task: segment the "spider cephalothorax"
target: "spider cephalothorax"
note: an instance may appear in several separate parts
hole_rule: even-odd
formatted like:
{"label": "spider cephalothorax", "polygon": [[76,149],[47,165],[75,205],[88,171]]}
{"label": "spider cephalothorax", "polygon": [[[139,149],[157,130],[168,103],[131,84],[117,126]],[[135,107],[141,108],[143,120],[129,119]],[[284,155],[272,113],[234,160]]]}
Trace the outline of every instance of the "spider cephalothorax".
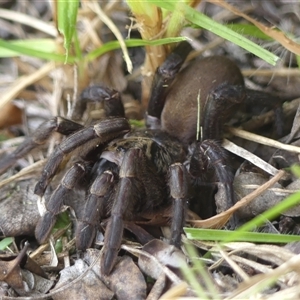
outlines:
{"label": "spider cephalothorax", "polygon": [[[56,131],[69,136],[55,149],[50,157],[35,188],[35,194],[42,196],[65,156],[78,150],[75,164],[68,170],[46,204],[46,212],[41,218],[36,227],[36,239],[42,243],[47,240],[66,197],[86,177],[86,202],[84,211],[79,219],[76,233],[77,247],[83,250],[91,246],[101,219],[108,218],[105,235],[104,250],[101,264],[104,275],[110,273],[115,263],[123,234],[124,220],[135,220],[138,215],[146,211],[155,211],[164,206],[173,206],[173,212],[171,226],[171,243],[179,247],[182,228],[184,224],[186,203],[189,196],[189,183],[198,183],[202,181],[203,175],[209,167],[214,170],[218,181],[224,183],[227,199],[228,207],[232,205],[234,200],[232,183],[233,177],[229,170],[221,143],[223,126],[245,102],[263,99],[265,106],[274,107],[265,93],[252,91],[245,88],[242,75],[238,67],[227,58],[217,56],[195,61],[177,75],[191,49],[190,44],[183,42],[169,56],[166,61],[156,72],[154,79],[146,117],[147,129],[132,131],[128,122],[124,115],[124,110],[119,93],[102,86],[94,86],[84,90],[74,109],[73,117],[80,120],[88,102],[103,101],[106,117],[88,128],[69,120],[57,117],[43,124],[31,138],[27,140],[5,159],[0,162],[0,168],[2,172],[9,167],[19,158],[38,145],[46,141],[52,132]],[[201,198],[197,195],[193,197],[201,202]],[[201,121],[197,126],[199,117]]]}

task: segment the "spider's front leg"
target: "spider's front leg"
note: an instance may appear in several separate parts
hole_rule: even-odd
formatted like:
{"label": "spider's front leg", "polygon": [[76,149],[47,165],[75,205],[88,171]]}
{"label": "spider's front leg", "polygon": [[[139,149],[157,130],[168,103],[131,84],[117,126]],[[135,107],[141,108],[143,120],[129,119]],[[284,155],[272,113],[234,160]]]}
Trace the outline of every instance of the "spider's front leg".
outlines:
{"label": "spider's front leg", "polygon": [[92,86],[87,88],[83,90],[73,109],[72,114],[72,119],[76,120],[80,120],[83,114],[86,109],[88,103],[97,103],[104,102],[105,115],[111,117],[125,117],[125,113],[123,104],[121,100],[121,96],[119,92],[100,85]]}
{"label": "spider's front leg", "polygon": [[77,185],[77,184],[84,176],[87,172],[88,167],[88,163],[81,162],[79,163],[75,163],[73,167],[65,174],[61,182],[56,189],[52,194],[49,200],[46,204],[46,212],[39,220],[35,230],[35,234],[36,238],[40,244],[44,243],[48,238],[53,227],[57,219],[57,215],[61,212],[62,207],[64,203],[64,200]]}
{"label": "spider's front leg", "polygon": [[68,137],[59,145],[57,147],[48,160],[46,165],[43,170],[42,175],[35,188],[35,194],[42,196],[52,178],[55,174],[59,166],[65,155],[71,152],[82,145],[86,145],[87,151],[85,148],[83,158],[84,159],[87,153],[101,144],[104,144],[117,137],[126,133],[130,130],[130,126],[127,119],[123,118],[113,118],[109,119],[103,120],[98,123],[94,125],[80,130],[76,132]]}
{"label": "spider's front leg", "polygon": [[187,172],[185,166],[181,163],[176,163],[171,165],[169,171],[170,175],[169,180],[170,192],[173,202],[173,210],[171,228],[171,237],[170,244],[174,245],[179,249],[181,245],[181,235],[183,227],[185,222],[186,204],[187,199],[188,195],[188,185]]}
{"label": "spider's front leg", "polygon": [[202,142],[197,142],[191,160],[190,164],[191,172],[200,177],[210,168],[213,169],[218,181],[224,185],[226,196],[228,203],[228,208],[235,204],[234,200],[233,177],[232,171],[228,165],[227,161],[227,157],[226,150],[215,140],[206,140]]}
{"label": "spider's front leg", "polygon": [[246,91],[243,85],[231,85],[224,83],[219,86],[214,90],[210,92],[205,102],[204,107],[203,120],[201,120],[202,130],[202,140],[212,139],[216,140],[221,141],[223,136],[223,129],[224,125],[236,112],[246,100]]}
{"label": "spider's front leg", "polygon": [[44,144],[49,138],[53,132],[57,132],[65,135],[69,135],[83,128],[83,126],[77,123],[71,121],[67,119],[60,117],[55,117],[43,123],[42,123],[32,136],[28,138],[21,144],[17,148],[17,149],[2,159],[0,161],[0,174],[2,174],[13,165],[14,165],[16,161],[24,156],[37,147]]}
{"label": "spider's front leg", "polygon": [[164,107],[166,95],[169,87],[174,80],[177,74],[180,70],[186,58],[191,51],[193,47],[187,42],[181,42],[170,54],[162,65],[158,67],[156,71],[153,79],[151,91],[146,118],[146,124],[149,128],[154,129],[161,129],[161,124],[160,120],[161,118],[161,113]]}
{"label": "spider's front leg", "polygon": [[145,196],[145,190],[142,182],[140,178],[140,171],[146,161],[145,156],[141,149],[137,148],[133,148],[126,151],[123,158],[119,173],[120,178],[117,187],[116,193],[113,197],[113,205],[111,211],[111,215],[106,228],[104,243],[103,254],[101,261],[101,271],[107,276],[112,270],[116,262],[118,252],[122,242],[124,224],[123,219],[132,219],[135,212],[141,210],[141,202],[140,204],[141,197]]}
{"label": "spider's front leg", "polygon": [[85,250],[91,246],[94,239],[96,235],[96,230],[107,208],[107,203],[112,193],[114,184],[114,176],[112,172],[107,170],[102,173],[96,177],[90,189],[88,197],[85,204],[84,211],[83,215],[78,221],[76,232],[76,248],[80,250]]}

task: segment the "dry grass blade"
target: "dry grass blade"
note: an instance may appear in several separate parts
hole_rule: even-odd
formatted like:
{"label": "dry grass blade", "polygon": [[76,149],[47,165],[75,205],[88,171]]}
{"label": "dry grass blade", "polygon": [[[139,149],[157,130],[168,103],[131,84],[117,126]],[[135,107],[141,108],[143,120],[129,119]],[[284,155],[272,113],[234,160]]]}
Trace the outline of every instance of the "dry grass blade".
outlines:
{"label": "dry grass blade", "polygon": [[5,92],[2,94],[0,102],[0,108],[1,108],[10,101],[14,99],[23,89],[41,79],[47,75],[58,66],[54,62],[50,62],[44,65],[44,66],[33,73],[29,75],[21,77]]}
{"label": "dry grass blade", "polygon": [[24,179],[24,177],[32,173],[33,172],[35,172],[42,167],[43,167],[47,160],[48,159],[43,159],[25,168],[24,168],[16,174],[6,179],[5,179],[0,182],[0,188],[16,180],[20,179]]}
{"label": "dry grass blade", "polygon": [[[250,295],[252,296],[258,293],[267,287],[275,282],[280,277],[288,273],[292,272],[296,272],[297,274],[296,278],[294,277],[293,281],[299,282],[299,275],[300,255],[296,255],[284,263],[280,266],[266,274],[259,274],[252,277],[248,280],[240,284],[240,285],[234,292],[231,296],[225,299],[247,299]],[[288,285],[291,284],[287,282]]]}
{"label": "dry grass blade", "polygon": [[234,212],[238,210],[240,208],[248,204],[265,191],[277,182],[284,176],[286,175],[285,171],[281,170],[276,174],[276,175],[267,182],[245,197],[243,198],[232,207],[229,209],[215,216],[205,220],[189,220],[188,222],[192,225],[199,228],[222,228],[228,221]]}
{"label": "dry grass blade", "polygon": [[229,151],[249,161],[263,170],[264,170],[271,175],[275,176],[278,172],[278,169],[274,168],[274,167],[263,160],[249,151],[243,148],[238,146],[230,141],[226,139],[223,140],[222,146]]}
{"label": "dry grass blade", "polygon": [[289,152],[300,153],[300,147],[295,146],[282,143],[275,140],[258,135],[247,131],[236,128],[232,127],[228,128],[229,132],[236,136],[261,144],[279,149],[289,151]]}
{"label": "dry grass blade", "polygon": [[92,11],[95,11],[100,19],[106,24],[113,33],[119,42],[122,50],[124,59],[126,63],[128,72],[132,73],[133,66],[131,60],[129,56],[128,51],[121,33],[117,27],[105,13],[101,8],[100,5],[95,2],[92,2],[88,4]]}
{"label": "dry grass blade", "polygon": [[2,18],[22,24],[29,26],[52,36],[55,37],[57,36],[57,32],[56,28],[52,25],[50,25],[50,24],[23,13],[18,12],[6,9],[0,9],[0,18]]}

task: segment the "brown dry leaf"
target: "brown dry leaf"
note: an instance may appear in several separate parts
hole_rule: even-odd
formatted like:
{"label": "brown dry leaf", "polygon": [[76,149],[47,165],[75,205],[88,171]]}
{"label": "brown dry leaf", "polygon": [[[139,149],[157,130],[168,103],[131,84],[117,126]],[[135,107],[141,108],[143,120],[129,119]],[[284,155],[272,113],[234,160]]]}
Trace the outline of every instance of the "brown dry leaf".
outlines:
{"label": "brown dry leaf", "polygon": [[282,32],[266,26],[245,14],[241,12],[241,11],[222,0],[212,0],[214,1],[209,0],[210,3],[216,4],[228,10],[237,15],[242,17],[252,23],[264,33],[273,39],[278,42],[287,49],[297,55],[300,55],[300,45],[289,38]]}
{"label": "brown dry leaf", "polygon": [[12,288],[17,289],[22,289],[23,287],[23,282],[22,278],[21,269],[19,265],[19,258],[17,257],[12,260],[4,261],[3,258],[0,261],[0,271],[1,269],[0,276],[0,281],[4,281],[9,284]]}
{"label": "brown dry leaf", "polygon": [[[79,299],[100,300],[109,300],[113,298],[113,292],[108,289],[105,285],[99,278],[92,270],[88,270],[89,266],[82,260],[78,259],[73,266],[64,269],[60,272],[61,274],[60,278],[55,288],[51,291],[51,295],[54,300],[67,299],[74,299],[81,300]],[[79,280],[75,280],[78,278],[83,274],[85,275]]]}
{"label": "brown dry leaf", "polygon": [[6,128],[6,127],[22,123],[22,110],[16,106],[12,103],[11,104],[10,102],[5,105],[4,105],[0,111],[0,128]]}
{"label": "brown dry leaf", "polygon": [[286,174],[285,171],[281,170],[276,175],[267,182],[248,195],[237,202],[234,206],[227,210],[215,216],[205,220],[188,220],[189,223],[194,226],[200,228],[222,228],[228,221],[234,212],[238,210],[240,208],[248,204],[265,191],[272,186],[282,178]]}
{"label": "brown dry leaf", "polygon": [[83,259],[91,266],[93,271],[108,287],[114,294],[118,300],[137,299],[141,299],[141,300],[146,298],[146,283],[143,275],[140,270],[129,256],[125,256],[119,257],[119,259],[113,270],[109,276],[102,275],[100,267],[99,259],[100,251],[96,249],[88,249]]}
{"label": "brown dry leaf", "polygon": [[12,288],[17,289],[23,289],[23,282],[20,264],[26,254],[26,250],[28,249],[28,243],[23,249],[18,255],[19,256],[12,255],[8,256],[4,255],[0,258],[0,281],[4,281],[9,284]]}
{"label": "brown dry leaf", "polygon": [[14,186],[11,184],[6,184],[4,187],[0,188],[0,212],[1,210],[0,219],[0,232],[5,236],[10,236],[33,235],[35,227],[40,216],[37,209],[37,196],[33,193],[34,185],[37,179],[31,179],[29,180],[24,180]]}

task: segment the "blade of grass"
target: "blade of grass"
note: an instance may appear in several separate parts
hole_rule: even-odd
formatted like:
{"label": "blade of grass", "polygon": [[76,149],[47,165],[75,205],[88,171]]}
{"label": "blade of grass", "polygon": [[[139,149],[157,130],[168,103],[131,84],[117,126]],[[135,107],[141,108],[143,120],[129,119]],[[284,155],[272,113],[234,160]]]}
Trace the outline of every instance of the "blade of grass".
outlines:
{"label": "blade of grass", "polygon": [[264,40],[272,40],[272,39],[255,26],[251,24],[227,24],[226,26],[230,29],[245,36],[245,35]]}
{"label": "blade of grass", "polygon": [[[161,45],[180,42],[186,40],[186,38],[182,37],[177,37],[175,38],[167,38],[149,41],[147,40],[137,39],[133,39],[125,40],[125,43],[126,47],[134,47],[150,45],[152,46]],[[112,41],[103,45],[99,48],[89,53],[86,57],[87,61],[91,61],[107,52],[121,48],[118,41]]]}
{"label": "blade of grass", "polygon": [[[235,237],[234,241],[252,242],[261,243],[280,243],[284,244],[296,241],[300,241],[300,236],[295,235],[279,234],[275,234],[256,232],[250,232],[244,231],[242,235]],[[217,241],[226,241],[227,243],[228,238],[228,234],[233,234],[234,231],[209,229],[185,228],[184,229],[188,239],[196,240]]]}
{"label": "blade of grass", "polygon": [[3,251],[12,243],[14,239],[11,237],[7,237],[0,241],[0,250]]}
{"label": "blade of grass", "polygon": [[70,46],[72,41],[76,26],[77,15],[79,4],[79,0],[57,0],[57,24],[59,32],[64,35],[64,47],[66,51],[66,58],[65,56],[66,62],[68,59]]}
{"label": "blade of grass", "polygon": [[246,38],[223,25],[218,23],[212,19],[205,15],[199,12],[187,5],[183,3],[176,1],[166,1],[148,0],[146,1],[173,12],[180,10],[187,20],[193,24],[201,27],[208,30],[213,33],[221,37],[230,41],[261,58],[274,66],[279,59],[279,57],[264,49]]}
{"label": "blade of grass", "polygon": [[[37,40],[15,41],[10,42],[0,39],[0,53],[0,57],[7,57],[6,55],[10,52],[12,56],[21,55],[25,55],[38,58],[45,59],[50,61],[63,62],[66,60],[64,55],[62,55],[50,52],[54,48],[50,40]],[[67,63],[73,63],[76,59],[72,56],[67,59]],[[1,51],[1,48],[5,49]]]}

